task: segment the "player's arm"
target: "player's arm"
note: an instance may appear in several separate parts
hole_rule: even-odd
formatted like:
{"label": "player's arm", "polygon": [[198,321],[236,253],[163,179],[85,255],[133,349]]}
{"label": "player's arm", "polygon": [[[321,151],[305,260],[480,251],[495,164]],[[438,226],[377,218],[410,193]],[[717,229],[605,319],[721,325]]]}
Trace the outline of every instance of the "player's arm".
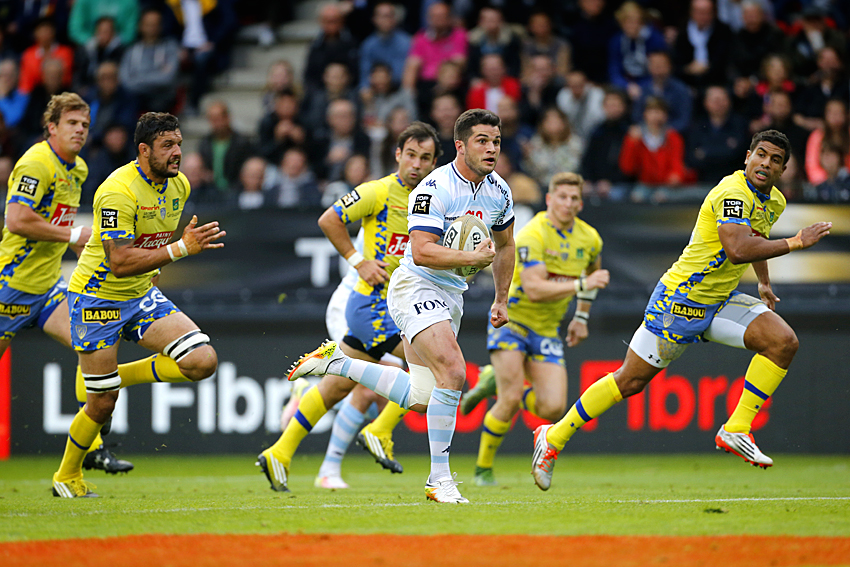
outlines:
{"label": "player's arm", "polygon": [[68,242],[73,246],[83,247],[91,234],[91,228],[82,226],[74,227],[64,227],[51,224],[27,205],[19,203],[9,203],[6,210],[5,223],[11,233],[31,240],[51,242]]}
{"label": "player's arm", "polygon": [[512,221],[505,229],[493,231],[493,242],[496,246],[496,254],[493,258],[493,280],[496,285],[496,297],[490,310],[490,323],[497,329],[508,322],[508,291],[510,291],[516,257],[516,243],[514,239],[514,225]]}
{"label": "player's arm", "polygon": [[770,281],[767,260],[754,262],[753,261],[752,266],[758,279],[758,290],[761,298],[767,306],[769,308],[775,311],[775,303],[781,300],[773,293]]}
{"label": "player's arm", "polygon": [[[389,280],[389,275],[386,270],[387,263],[376,259],[366,260],[361,253],[357,252],[352,242],[345,223],[340,216],[335,204],[324,211],[317,223],[325,235],[347,262],[358,271],[359,276],[370,285],[374,286]],[[349,222],[353,222],[363,217],[349,217]]]}
{"label": "player's arm", "polygon": [[214,221],[198,227],[196,215],[186,227],[180,240],[155,249],[135,248],[133,239],[112,238],[103,240],[104,252],[112,274],[119,278],[143,274],[166,265],[181,258],[198,254],[204,250],[214,248],[221,248],[225,244],[214,242],[226,235],[226,232],[220,230],[218,221]]}
{"label": "player's arm", "polygon": [[560,300],[587,291],[603,289],[607,286],[610,276],[608,271],[597,267],[588,275],[568,281],[549,280],[545,263],[539,262],[524,268],[520,274],[523,289],[530,301],[535,302],[548,302]]}
{"label": "player's arm", "polygon": [[485,239],[472,251],[466,251],[450,249],[439,244],[441,234],[424,230],[412,229],[409,233],[412,258],[415,265],[441,270],[472,266],[482,269],[490,265],[493,261],[495,254],[490,237]]}
{"label": "player's arm", "polygon": [[587,338],[589,334],[587,325],[592,304],[596,297],[598,290],[606,288],[610,280],[610,272],[601,269],[601,256],[597,256],[595,260],[587,267],[584,274],[585,278],[585,284],[589,289],[576,293],[577,300],[575,313],[567,329],[567,347],[575,346]]}
{"label": "player's arm", "polygon": [[790,252],[811,247],[828,234],[832,226],[832,222],[819,222],[800,230],[795,236],[790,238],[770,240],[765,238],[752,238],[752,230],[748,225],[739,223],[725,223],[719,225],[718,234],[723,248],[731,264],[752,263],[784,255]]}

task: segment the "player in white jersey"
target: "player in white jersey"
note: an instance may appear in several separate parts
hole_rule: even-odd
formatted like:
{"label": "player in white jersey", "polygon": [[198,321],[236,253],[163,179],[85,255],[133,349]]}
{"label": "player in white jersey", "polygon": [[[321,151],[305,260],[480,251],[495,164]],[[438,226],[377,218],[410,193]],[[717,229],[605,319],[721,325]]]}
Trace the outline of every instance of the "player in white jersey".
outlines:
{"label": "player in white jersey", "polygon": [[[333,341],[300,358],[289,373],[290,381],[304,374],[333,374],[343,376],[362,384],[403,407],[427,414],[432,469],[425,487],[426,498],[437,502],[467,503],[458,490],[449,466],[449,458],[457,411],[466,372],[464,358],[456,339],[462,315],[462,294],[467,288],[466,279],[452,272],[456,268],[474,266],[480,269],[492,264],[495,283],[495,300],[491,308],[490,322],[497,328],[507,323],[507,297],[514,265],[513,214],[511,193],[507,183],[493,171],[500,153],[501,122],[494,113],[481,109],[472,109],[463,113],[456,122],[454,135],[457,157],[453,162],[434,171],[411,193],[408,205],[409,243],[402,261],[391,277],[388,298],[389,313],[401,331],[410,373],[346,357]],[[486,239],[473,251],[454,250],[442,246],[443,234],[453,220],[467,214],[476,215],[492,232],[492,239]]]}

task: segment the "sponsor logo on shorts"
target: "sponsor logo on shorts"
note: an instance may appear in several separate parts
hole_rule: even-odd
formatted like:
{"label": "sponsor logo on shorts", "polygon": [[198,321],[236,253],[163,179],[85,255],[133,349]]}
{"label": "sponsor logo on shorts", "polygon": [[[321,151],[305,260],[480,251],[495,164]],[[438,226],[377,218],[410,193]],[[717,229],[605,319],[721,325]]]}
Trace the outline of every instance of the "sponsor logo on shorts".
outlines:
{"label": "sponsor logo on shorts", "polygon": [[36,178],[24,175],[21,178],[17,188],[17,192],[32,196],[35,196],[39,180]]}
{"label": "sponsor logo on shorts", "polygon": [[743,218],[744,205],[743,201],[736,199],[724,199],[723,206],[723,216],[730,218]]}
{"label": "sponsor logo on shorts", "polygon": [[82,308],[82,319],[83,323],[97,323],[103,325],[112,322],[116,322],[121,320],[121,312],[120,308]]}
{"label": "sponsor logo on shorts", "polygon": [[351,207],[352,206],[361,199],[360,195],[356,190],[352,190],[352,191],[342,196],[340,200],[345,208]]}
{"label": "sponsor logo on shorts", "polygon": [[386,255],[391,256],[403,256],[409,241],[409,234],[403,234],[393,233],[389,241],[386,252]]}
{"label": "sponsor logo on shorts", "polygon": [[671,307],[671,311],[674,315],[682,317],[689,321],[696,319],[704,319],[706,314],[706,307],[694,307],[679,303],[672,303]]}
{"label": "sponsor logo on shorts", "polygon": [[166,231],[150,234],[143,234],[137,237],[134,243],[134,247],[138,248],[151,249],[159,248],[168,244],[173,234],[173,231]]}
{"label": "sponsor logo on shorts", "polygon": [[412,214],[424,214],[426,215],[430,213],[430,206],[432,195],[430,194],[418,194],[415,198],[414,203],[411,210]]}
{"label": "sponsor logo on shorts", "polygon": [[118,229],[118,211],[115,209],[101,209],[101,229]]}
{"label": "sponsor logo on shorts", "polygon": [[63,204],[58,204],[50,220],[50,224],[62,227],[71,227],[74,223],[77,211],[77,207],[73,207]]}
{"label": "sponsor logo on shorts", "polygon": [[0,315],[12,318],[23,315],[24,316],[28,316],[31,311],[31,307],[28,305],[0,303]]}
{"label": "sponsor logo on shorts", "polygon": [[431,311],[437,309],[444,308],[448,308],[447,304],[443,301],[439,300],[426,300],[426,301],[413,304],[415,310],[417,315],[421,315],[423,311]]}

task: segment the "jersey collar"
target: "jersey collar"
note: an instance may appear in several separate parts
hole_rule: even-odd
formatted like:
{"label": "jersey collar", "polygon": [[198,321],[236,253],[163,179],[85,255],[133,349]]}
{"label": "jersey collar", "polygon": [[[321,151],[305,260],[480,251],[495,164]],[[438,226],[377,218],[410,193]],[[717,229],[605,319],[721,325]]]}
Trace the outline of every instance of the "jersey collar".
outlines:
{"label": "jersey collar", "polygon": [[570,235],[575,227],[575,219],[572,226],[568,230],[564,231],[558,228],[551,220],[548,215],[546,211],[543,211],[546,221],[552,229],[556,231],[561,238],[566,239],[567,237],[565,232]]}
{"label": "jersey collar", "polygon": [[406,185],[399,175],[397,171],[396,173],[393,174],[396,180],[399,184],[402,187],[409,190],[408,186]]}
{"label": "jersey collar", "polygon": [[167,178],[163,184],[157,184],[150,179],[143,171],[140,166],[139,161],[135,159],[134,164],[138,172],[143,179],[156,191],[161,194],[162,194],[166,191],[168,183],[168,179]]}
{"label": "jersey collar", "polygon": [[747,186],[752,190],[762,203],[767,202],[770,198],[770,196],[760,192],[749,180],[746,176],[746,174],[742,172],[744,176]]}
{"label": "jersey collar", "polygon": [[49,142],[50,141],[45,141],[55,156],[65,168],[65,169],[69,171],[75,167],[76,163],[71,163],[63,159],[55,150]]}
{"label": "jersey collar", "polygon": [[474,198],[479,189],[483,186],[490,176],[489,174],[477,185],[473,182],[467,179],[462,175],[461,175],[457,169],[454,160],[450,164],[452,169],[455,174],[463,183],[471,188]]}

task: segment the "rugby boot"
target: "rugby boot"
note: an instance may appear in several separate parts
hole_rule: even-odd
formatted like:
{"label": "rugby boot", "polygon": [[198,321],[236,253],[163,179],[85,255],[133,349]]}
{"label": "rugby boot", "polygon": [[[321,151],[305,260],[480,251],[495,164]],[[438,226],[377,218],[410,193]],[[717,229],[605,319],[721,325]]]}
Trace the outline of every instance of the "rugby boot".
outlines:
{"label": "rugby boot", "polygon": [[286,467],[277,459],[274,456],[271,449],[267,449],[258,456],[255,465],[260,467],[266,476],[270,483],[270,488],[275,491],[284,492],[290,492],[287,485],[288,477],[288,467]]}
{"label": "rugby boot", "polygon": [[371,454],[374,458],[384,469],[388,469],[393,473],[403,473],[403,467],[399,462],[394,459],[393,452],[393,442],[390,436],[377,436],[369,431],[368,425],[358,433],[355,440],[358,445]]}
{"label": "rugby boot", "polygon": [[441,503],[469,503],[469,500],[461,496],[456,486],[461,483],[455,480],[457,473],[453,473],[452,479],[448,479],[438,482],[431,482],[430,477],[426,484],[425,489],[426,499]]}
{"label": "rugby boot", "polygon": [[101,444],[97,449],[86,454],[82,465],[85,470],[102,470],[108,474],[126,473],[134,469],[134,465],[128,461],[117,458],[105,445]]}
{"label": "rugby boot", "polygon": [[96,486],[84,480],[81,473],[79,477],[70,480],[62,481],[57,480],[57,475],[54,473],[52,493],[54,497],[72,498],[96,498],[100,496],[92,491]]}
{"label": "rugby boot", "polygon": [[728,452],[735,454],[754,466],[766,469],[773,465],[773,460],[769,457],[763,454],[756,445],[752,434],[738,433],[732,433],[725,430],[725,426],[721,426],[717,433],[715,438],[716,448]]}
{"label": "rugby boot", "polygon": [[300,377],[307,375],[323,375],[327,373],[328,367],[332,361],[343,359],[346,356],[334,341],[326,340],[320,347],[313,351],[302,356],[290,367],[287,377],[289,381],[293,381]]}
{"label": "rugby boot", "polygon": [[553,425],[541,425],[534,432],[534,444],[532,468],[532,473],[535,483],[541,490],[545,491],[550,488],[553,471],[555,463],[558,457],[559,451],[546,440],[546,433]]}
{"label": "rugby boot", "polygon": [[476,466],[473,481],[473,485],[481,487],[498,486],[492,468],[484,468]]}

